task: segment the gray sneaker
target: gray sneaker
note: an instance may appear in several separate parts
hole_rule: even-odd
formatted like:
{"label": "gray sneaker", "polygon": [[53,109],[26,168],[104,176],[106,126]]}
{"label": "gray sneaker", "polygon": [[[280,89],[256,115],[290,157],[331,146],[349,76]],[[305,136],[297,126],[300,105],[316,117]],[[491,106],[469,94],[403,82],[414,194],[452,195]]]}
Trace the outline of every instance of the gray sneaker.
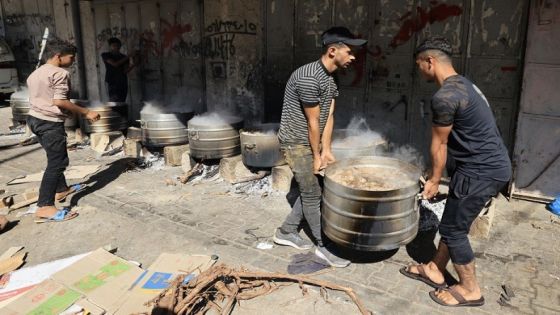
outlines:
{"label": "gray sneaker", "polygon": [[315,249],[315,255],[329,263],[331,266],[341,268],[347,267],[350,263],[350,261],[339,257],[335,255],[332,251],[333,250],[323,246],[317,246]]}
{"label": "gray sneaker", "polygon": [[307,250],[312,248],[313,244],[308,240],[303,239],[298,233],[291,233],[285,234],[279,229],[277,229],[273,237],[273,241],[277,244],[290,246],[302,250]]}

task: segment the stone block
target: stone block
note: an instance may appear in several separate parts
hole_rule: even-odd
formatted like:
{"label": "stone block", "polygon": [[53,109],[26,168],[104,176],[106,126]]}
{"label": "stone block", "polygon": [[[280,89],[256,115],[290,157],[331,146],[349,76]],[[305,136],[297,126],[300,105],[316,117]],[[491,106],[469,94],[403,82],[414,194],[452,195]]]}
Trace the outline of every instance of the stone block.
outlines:
{"label": "stone block", "polygon": [[171,166],[181,166],[182,154],[188,151],[189,151],[189,146],[187,143],[186,145],[168,146],[164,147],[164,156],[165,164]]}
{"label": "stone block", "polygon": [[141,140],[142,138],[142,133],[140,128],[136,127],[129,127],[127,130],[127,139],[134,139]]}
{"label": "stone block", "polygon": [[112,131],[105,133],[90,133],[90,145],[93,150],[101,153],[118,148],[119,147],[123,146],[124,141],[124,137],[121,131]]}
{"label": "stone block", "polygon": [[287,193],[290,189],[293,177],[293,173],[288,165],[284,165],[278,166],[272,168],[271,178],[272,184],[272,188],[279,191]]}
{"label": "stone block", "polygon": [[81,143],[85,140],[86,137],[80,128],[76,128],[75,133],[74,131],[75,137],[76,138],[74,138],[76,142]]}
{"label": "stone block", "polygon": [[469,233],[469,236],[480,239],[484,239],[488,238],[495,214],[496,210],[496,204],[497,198],[492,198],[482,210],[471,226]]}
{"label": "stone block", "polygon": [[125,139],[124,142],[124,153],[126,157],[137,158],[141,156],[142,147],[140,141],[140,139]]}
{"label": "stone block", "polygon": [[237,155],[232,157],[222,158],[220,162],[219,169],[220,174],[223,179],[230,183],[236,183],[242,181],[247,178],[254,176],[255,174],[243,164],[241,155]]}
{"label": "stone block", "polygon": [[184,173],[188,173],[196,164],[196,162],[190,155],[190,151],[185,151],[181,156],[181,167],[184,172]]}

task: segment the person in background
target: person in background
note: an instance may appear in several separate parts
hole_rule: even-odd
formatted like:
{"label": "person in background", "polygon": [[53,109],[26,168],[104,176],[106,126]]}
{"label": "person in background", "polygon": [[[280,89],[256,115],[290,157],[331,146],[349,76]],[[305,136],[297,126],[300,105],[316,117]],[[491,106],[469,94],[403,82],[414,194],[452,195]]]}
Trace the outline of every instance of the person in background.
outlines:
{"label": "person in background", "polygon": [[[452,47],[445,38],[435,37],[426,40],[417,47],[415,55],[417,67],[424,78],[437,83],[440,88],[433,96],[431,102],[433,116],[431,148],[432,172],[424,187],[423,198],[432,199],[437,195],[440,182],[449,155],[455,163],[455,168],[452,173],[448,196],[439,228],[441,238],[436,254],[428,264],[413,265],[401,268],[400,272],[406,276],[426,283],[438,289],[430,292],[430,297],[439,304],[446,306],[480,306],[484,304],[484,298],[475,274],[475,257],[468,238],[470,226],[489,200],[505,187],[511,176],[511,163],[505,146],[501,137],[488,101],[476,85],[456,72],[452,64]],[[444,272],[450,259],[460,279],[458,284],[447,287],[444,278]]]}
{"label": "person in background", "polygon": [[314,244],[298,235],[298,227],[303,220],[307,221],[317,245],[314,252],[319,257],[335,267],[347,267],[351,262],[339,257],[333,253],[334,247],[328,246],[322,236],[320,211],[322,190],[318,173],[336,160],[330,149],[334,121],[335,99],[339,93],[332,74],[337,70],[348,67],[355,58],[353,48],[366,44],[367,40],[357,39],[346,27],[333,27],[321,34],[323,52],[320,59],[302,66],[293,72],[286,86],[283,104],[280,127],[278,135],[282,150],[298,185],[300,196],[296,201],[291,212],[275,233],[273,239],[276,244],[291,246],[298,249],[311,249]]}
{"label": "person in background", "polygon": [[67,208],[59,210],[55,206],[55,200],[59,201],[64,199],[71,193],[79,189],[79,185],[69,188],[63,173],[69,163],[64,122],[68,112],[81,115],[91,121],[96,121],[101,117],[98,113],[79,106],[69,101],[69,94],[71,90],[69,72],[65,69],[73,64],[76,54],[76,47],[59,40],[51,40],[47,45],[45,51],[46,63],[31,73],[27,80],[29,92],[30,109],[27,124],[31,130],[37,137],[47,156],[47,165],[40,186],[36,215],[36,222],[55,221],[53,222],[68,220],[76,217],[78,213],[70,212]]}
{"label": "person in background", "polygon": [[135,64],[131,64],[131,58],[120,52],[121,47],[122,45],[120,39],[112,37],[108,41],[110,51],[102,53],[101,56],[106,68],[105,79],[110,102],[125,102],[128,92],[128,80],[127,75],[135,66]]}

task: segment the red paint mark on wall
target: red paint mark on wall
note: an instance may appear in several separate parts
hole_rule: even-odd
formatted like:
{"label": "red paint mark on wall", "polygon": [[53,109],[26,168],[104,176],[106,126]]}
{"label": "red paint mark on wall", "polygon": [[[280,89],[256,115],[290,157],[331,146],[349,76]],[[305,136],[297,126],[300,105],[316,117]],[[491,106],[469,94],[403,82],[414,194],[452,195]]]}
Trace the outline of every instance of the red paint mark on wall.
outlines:
{"label": "red paint mark on wall", "polygon": [[[453,16],[460,16],[464,10],[460,6],[454,5],[449,5],[435,1],[430,1],[431,8],[427,9],[420,7],[416,7],[417,15],[413,16],[412,12],[405,13],[399,20],[403,21],[399,30],[390,42],[389,47],[394,49],[410,40],[415,34],[425,28],[428,24],[432,24],[436,22],[441,22]],[[357,86],[363,78],[364,74],[366,58],[367,54],[371,56],[376,60],[382,60],[384,56],[382,48],[376,45],[373,50],[367,48],[359,50],[356,54],[356,59],[352,66],[355,75],[350,86]],[[389,74],[388,69],[380,69],[384,71],[375,71],[386,78]]]}
{"label": "red paint mark on wall", "polygon": [[174,19],[173,24],[161,18],[162,31],[161,29],[162,43],[162,48],[163,50],[171,48],[174,44],[180,41],[183,34],[191,31],[192,29],[191,24],[184,24],[178,23],[177,18],[177,13],[174,14]]}
{"label": "red paint mark on wall", "polygon": [[444,21],[450,17],[455,16],[460,16],[464,10],[460,6],[454,5],[440,4],[436,1],[431,1],[432,7],[427,10],[421,7],[417,7],[417,15],[413,18],[412,12],[408,12],[400,18],[403,23],[397,34],[393,38],[389,46],[394,48],[407,42],[416,33],[425,28],[428,24],[432,24],[435,22],[439,22]]}
{"label": "red paint mark on wall", "polygon": [[517,66],[502,66],[501,69],[501,71],[506,72],[513,72],[517,71]]}

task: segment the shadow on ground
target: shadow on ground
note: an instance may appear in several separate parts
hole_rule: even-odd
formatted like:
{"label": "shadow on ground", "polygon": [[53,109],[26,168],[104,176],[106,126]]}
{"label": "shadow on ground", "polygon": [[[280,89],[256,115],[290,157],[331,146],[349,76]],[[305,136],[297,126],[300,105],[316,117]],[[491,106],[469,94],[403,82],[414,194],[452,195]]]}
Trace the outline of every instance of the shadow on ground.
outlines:
{"label": "shadow on ground", "polygon": [[113,162],[107,165],[107,167],[91,176],[87,181],[83,182],[87,187],[82,191],[78,192],[71,197],[70,206],[72,207],[76,206],[81,198],[85,196],[103,188],[108,184],[112,182],[118,178],[121,174],[130,169],[131,162],[135,160],[134,158],[124,158]]}

